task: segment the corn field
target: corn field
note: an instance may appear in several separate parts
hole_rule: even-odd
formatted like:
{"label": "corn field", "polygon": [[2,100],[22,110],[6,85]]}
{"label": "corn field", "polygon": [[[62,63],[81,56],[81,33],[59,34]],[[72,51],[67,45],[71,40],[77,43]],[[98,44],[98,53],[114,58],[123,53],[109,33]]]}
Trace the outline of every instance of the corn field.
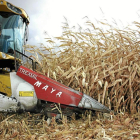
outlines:
{"label": "corn field", "polygon": [[50,47],[46,47],[41,44],[40,49],[33,46],[25,46],[26,49],[30,49],[30,52],[33,53],[32,57],[37,61],[40,66],[40,72],[45,75],[66,85],[74,89],[82,92],[94,98],[111,109],[118,113],[121,112],[125,112],[134,113],[139,112],[140,96],[140,57],[140,28],[140,23],[134,21],[133,25],[136,29],[135,30],[130,27],[129,26],[123,29],[116,28],[106,22],[98,21],[102,26],[103,28],[96,27],[93,23],[88,20],[86,23],[87,25],[87,29],[77,29],[70,28],[68,22],[64,23],[62,35],[58,37],[52,38],[45,38]]}
{"label": "corn field", "polygon": [[[74,89],[82,92],[92,97],[118,114],[114,115],[113,113],[108,114],[96,112],[96,116],[91,116],[91,113],[83,114],[80,120],[76,120],[74,116],[71,116],[71,120],[64,116],[62,118],[59,123],[55,121],[55,117],[50,121],[45,119],[45,117],[41,114],[32,114],[28,113],[18,114],[10,114],[0,113],[0,139],[3,140],[7,139],[44,140],[111,140],[140,140],[140,60],[140,22],[135,22],[132,24],[135,29],[130,26],[120,29],[109,24],[105,21],[97,21],[102,26],[97,26],[88,19],[86,23],[86,28],[78,28],[70,27],[68,21],[65,22],[62,27],[62,35],[58,37],[46,37],[47,47],[42,44],[38,47],[29,45],[24,46],[26,50],[31,53],[31,57],[38,63],[36,71]],[[25,63],[24,65],[31,68],[31,64]]]}

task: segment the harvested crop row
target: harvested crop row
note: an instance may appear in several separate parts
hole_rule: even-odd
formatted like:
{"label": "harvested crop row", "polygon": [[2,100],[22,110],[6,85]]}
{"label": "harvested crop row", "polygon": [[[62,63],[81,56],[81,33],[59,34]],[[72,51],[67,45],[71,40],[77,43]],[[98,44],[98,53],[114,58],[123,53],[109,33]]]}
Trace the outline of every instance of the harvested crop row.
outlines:
{"label": "harvested crop row", "polygon": [[112,115],[111,117],[105,116],[109,114],[104,114],[104,117],[92,117],[89,115],[85,116],[85,114],[81,119],[77,120],[73,117],[72,116],[72,120],[68,120],[66,116],[61,119],[59,123],[56,123],[55,118],[52,118],[52,120],[50,124],[47,123],[49,122],[43,118],[45,117],[40,114],[29,114],[31,113],[15,114],[14,115],[8,114],[0,113],[0,138],[3,140],[7,139],[36,140],[41,140],[43,139],[52,140],[56,139],[57,140],[61,139],[64,140],[68,139],[73,140],[78,140],[76,139],[84,140],[97,139],[95,140],[104,139],[112,140],[121,139],[140,139],[140,118],[138,113],[133,115],[120,113],[116,115]]}

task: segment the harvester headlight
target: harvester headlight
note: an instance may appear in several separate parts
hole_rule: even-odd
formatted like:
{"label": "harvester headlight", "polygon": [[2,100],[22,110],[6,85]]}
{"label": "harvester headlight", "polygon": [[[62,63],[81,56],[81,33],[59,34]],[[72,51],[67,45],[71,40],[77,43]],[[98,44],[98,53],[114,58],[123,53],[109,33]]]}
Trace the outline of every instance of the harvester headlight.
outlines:
{"label": "harvester headlight", "polygon": [[4,53],[2,53],[2,57],[5,59],[6,58],[6,54]]}
{"label": "harvester headlight", "polygon": [[0,4],[3,4],[3,1],[1,1]]}
{"label": "harvester headlight", "polygon": [[17,8],[9,3],[7,1],[7,4],[8,8],[15,12],[19,14],[22,14],[22,11],[18,8]]}

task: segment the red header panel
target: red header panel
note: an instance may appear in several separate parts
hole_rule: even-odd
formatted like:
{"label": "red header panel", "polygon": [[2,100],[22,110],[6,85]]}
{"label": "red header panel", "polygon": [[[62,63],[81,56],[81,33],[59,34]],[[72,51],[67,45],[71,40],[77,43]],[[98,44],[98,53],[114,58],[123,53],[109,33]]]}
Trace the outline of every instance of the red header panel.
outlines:
{"label": "red header panel", "polygon": [[79,102],[80,102],[83,95],[83,93],[76,91],[58,82],[47,77],[37,73],[25,67],[21,66],[20,67],[17,72],[17,75],[32,85],[33,85],[38,99],[53,102],[67,105],[78,106]]}

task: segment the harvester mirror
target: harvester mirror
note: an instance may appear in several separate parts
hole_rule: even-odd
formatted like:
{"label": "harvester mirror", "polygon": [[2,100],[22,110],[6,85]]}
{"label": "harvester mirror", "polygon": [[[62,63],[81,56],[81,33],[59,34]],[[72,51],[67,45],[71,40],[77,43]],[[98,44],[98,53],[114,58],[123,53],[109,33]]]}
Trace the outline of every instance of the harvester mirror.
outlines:
{"label": "harvester mirror", "polygon": [[0,38],[2,33],[2,27],[0,23]]}
{"label": "harvester mirror", "polygon": [[29,34],[29,30],[27,25],[26,27],[26,41],[28,41]]}

